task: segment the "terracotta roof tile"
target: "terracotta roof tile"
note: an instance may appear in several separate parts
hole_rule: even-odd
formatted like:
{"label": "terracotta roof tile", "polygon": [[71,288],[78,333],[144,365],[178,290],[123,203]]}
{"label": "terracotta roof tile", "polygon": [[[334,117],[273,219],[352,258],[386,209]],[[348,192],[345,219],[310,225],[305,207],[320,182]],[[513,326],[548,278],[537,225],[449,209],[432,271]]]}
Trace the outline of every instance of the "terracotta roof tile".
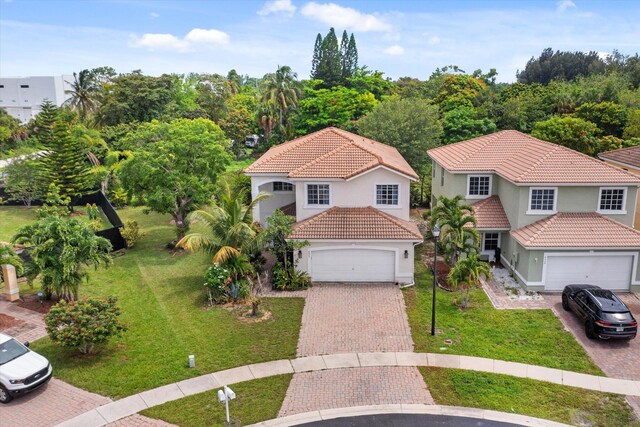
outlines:
{"label": "terracotta roof tile", "polygon": [[305,220],[295,223],[289,239],[328,239],[333,240],[337,239],[358,240],[402,240],[421,241],[423,238],[416,224],[409,221],[405,221],[376,209],[372,207],[356,208],[349,208],[333,207]]}
{"label": "terracotta roof tile", "polygon": [[626,148],[604,152],[599,154],[598,157],[604,160],[609,160],[638,168],[640,168],[640,146],[634,146]]}
{"label": "terracotta roof tile", "polygon": [[473,204],[472,206],[477,223],[476,228],[479,229],[510,229],[511,226],[500,200],[499,196],[495,195],[479,201]]}
{"label": "terracotta roof tile", "polygon": [[514,130],[506,130],[453,144],[432,149],[428,151],[430,157],[451,172],[494,172],[515,183],[556,183],[579,184],[602,183],[621,184],[619,183],[640,184],[640,178],[593,158],[562,146],[538,139]]}
{"label": "terracotta roof tile", "polygon": [[283,173],[292,178],[341,178],[346,179],[373,168],[382,165],[414,178],[419,178],[415,172],[395,148],[336,128],[330,127],[303,137],[273,147],[244,171],[247,173]]}
{"label": "terracotta roof tile", "polygon": [[630,247],[640,247],[640,232],[611,219],[593,212],[583,213],[565,213],[558,213],[516,230],[510,232],[511,236],[526,248],[607,248]]}

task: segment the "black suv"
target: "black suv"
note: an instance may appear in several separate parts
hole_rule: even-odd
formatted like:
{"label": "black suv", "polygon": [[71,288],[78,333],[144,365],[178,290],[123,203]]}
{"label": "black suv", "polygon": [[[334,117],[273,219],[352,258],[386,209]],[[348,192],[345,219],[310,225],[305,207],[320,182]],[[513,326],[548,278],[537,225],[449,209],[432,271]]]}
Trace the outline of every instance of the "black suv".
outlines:
{"label": "black suv", "polygon": [[600,338],[604,339],[617,338],[623,338],[632,339],[636,337],[637,331],[637,322],[625,304],[612,292],[593,285],[576,284],[565,286],[562,295],[562,305],[565,310],[575,312],[585,323],[585,332],[587,337],[591,339]]}

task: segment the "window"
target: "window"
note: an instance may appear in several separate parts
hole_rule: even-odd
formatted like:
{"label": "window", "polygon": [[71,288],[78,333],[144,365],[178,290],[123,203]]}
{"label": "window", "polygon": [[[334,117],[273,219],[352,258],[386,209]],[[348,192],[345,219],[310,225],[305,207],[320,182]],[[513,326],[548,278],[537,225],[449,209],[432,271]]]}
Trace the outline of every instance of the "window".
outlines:
{"label": "window", "polygon": [[606,211],[623,212],[625,209],[625,188],[600,188],[599,211]]}
{"label": "window", "polygon": [[329,184],[307,184],[307,205],[329,205]]}
{"label": "window", "polygon": [[530,197],[529,210],[533,212],[551,212],[555,211],[556,192],[556,188],[531,188],[530,193]]}
{"label": "window", "polygon": [[273,190],[274,192],[285,191],[293,191],[293,186],[291,183],[281,182],[274,182],[273,185]]}
{"label": "window", "polygon": [[444,180],[445,172],[444,168],[445,167],[441,168],[441,184],[439,185],[443,186],[444,184]]}
{"label": "window", "polygon": [[491,176],[480,176],[468,175],[468,196],[475,197],[489,196],[491,193]]}
{"label": "window", "polygon": [[20,85],[21,88],[29,88],[29,85]]}
{"label": "window", "polygon": [[484,233],[484,239],[483,250],[486,251],[493,251],[498,248],[499,244],[499,233]]}
{"label": "window", "polygon": [[399,186],[396,184],[382,185],[376,185],[376,205],[399,205]]}

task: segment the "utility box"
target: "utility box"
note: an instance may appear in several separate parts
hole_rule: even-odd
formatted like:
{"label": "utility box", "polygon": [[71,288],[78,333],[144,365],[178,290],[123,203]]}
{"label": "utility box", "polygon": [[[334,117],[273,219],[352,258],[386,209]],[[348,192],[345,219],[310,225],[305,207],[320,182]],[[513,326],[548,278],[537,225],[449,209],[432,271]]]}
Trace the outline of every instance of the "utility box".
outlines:
{"label": "utility box", "polygon": [[20,299],[19,289],[16,271],[14,266],[9,264],[3,264],[2,267],[3,280],[4,280],[5,293],[8,297],[9,301],[13,302]]}

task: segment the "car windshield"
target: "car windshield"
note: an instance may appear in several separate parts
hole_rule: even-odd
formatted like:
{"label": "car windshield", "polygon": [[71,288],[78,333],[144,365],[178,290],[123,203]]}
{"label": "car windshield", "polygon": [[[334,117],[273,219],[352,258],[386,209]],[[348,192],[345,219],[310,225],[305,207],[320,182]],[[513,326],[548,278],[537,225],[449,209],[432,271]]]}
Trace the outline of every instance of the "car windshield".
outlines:
{"label": "car windshield", "polygon": [[7,363],[23,355],[28,352],[28,349],[20,343],[14,339],[9,340],[0,344],[0,365]]}
{"label": "car windshield", "polygon": [[633,318],[630,312],[603,312],[602,315],[605,321],[606,320],[612,322],[631,322]]}

